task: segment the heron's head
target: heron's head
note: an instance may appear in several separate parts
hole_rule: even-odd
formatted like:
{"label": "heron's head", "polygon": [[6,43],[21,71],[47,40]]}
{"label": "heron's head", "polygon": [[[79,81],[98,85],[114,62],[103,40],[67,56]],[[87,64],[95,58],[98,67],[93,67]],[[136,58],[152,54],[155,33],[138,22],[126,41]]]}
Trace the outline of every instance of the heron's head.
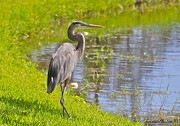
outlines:
{"label": "heron's head", "polygon": [[77,21],[73,22],[70,26],[71,28],[76,29],[82,29],[95,28],[103,28],[103,26],[91,24],[88,24],[80,21]]}

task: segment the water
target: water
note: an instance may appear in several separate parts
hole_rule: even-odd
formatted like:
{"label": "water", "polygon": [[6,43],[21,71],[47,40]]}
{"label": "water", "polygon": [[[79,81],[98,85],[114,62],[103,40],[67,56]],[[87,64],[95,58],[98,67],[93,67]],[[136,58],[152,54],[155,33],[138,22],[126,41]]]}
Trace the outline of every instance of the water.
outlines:
{"label": "water", "polygon": [[[84,57],[77,65],[72,77],[72,82],[78,82],[79,85],[78,89],[74,89],[76,94],[83,95],[88,101],[101,106],[101,110],[112,112],[115,114],[121,114],[134,120],[138,119],[142,120],[147,119],[160,119],[163,117],[177,117],[180,112],[180,39],[180,22],[173,21],[168,23],[152,23],[148,25],[141,25],[130,28],[132,29],[111,28],[107,28],[110,34],[102,35],[102,41],[96,36],[92,36],[86,37],[86,52]],[[37,50],[34,50],[32,57],[32,62],[38,62],[38,69],[46,72],[52,53],[61,45],[58,43],[49,43],[48,45]],[[105,49],[101,49],[103,45]]]}

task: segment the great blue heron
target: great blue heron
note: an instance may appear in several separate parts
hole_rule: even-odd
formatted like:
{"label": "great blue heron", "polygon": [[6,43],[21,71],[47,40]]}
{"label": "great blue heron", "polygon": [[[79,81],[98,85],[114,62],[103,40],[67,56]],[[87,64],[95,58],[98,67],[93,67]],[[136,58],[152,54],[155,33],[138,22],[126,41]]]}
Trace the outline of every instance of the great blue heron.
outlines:
{"label": "great blue heron", "polygon": [[[70,118],[71,118],[65,106],[64,105],[64,95],[66,88],[66,87],[70,80],[72,73],[74,70],[75,66],[78,61],[83,56],[85,47],[85,39],[83,34],[78,32],[74,33],[75,28],[76,29],[89,28],[103,28],[103,26],[96,25],[90,24],[85,23],[80,21],[75,21],[69,26],[68,31],[68,37],[73,41],[78,41],[78,43],[77,47],[70,43],[66,43],[62,44],[52,56],[51,60],[50,61],[48,72],[47,85],[47,93],[52,93],[56,86],[60,84],[61,86],[62,96],[60,102],[63,107],[63,115],[65,118],[64,111],[65,110],[69,117]],[[64,80],[65,82],[64,87],[63,84]]]}

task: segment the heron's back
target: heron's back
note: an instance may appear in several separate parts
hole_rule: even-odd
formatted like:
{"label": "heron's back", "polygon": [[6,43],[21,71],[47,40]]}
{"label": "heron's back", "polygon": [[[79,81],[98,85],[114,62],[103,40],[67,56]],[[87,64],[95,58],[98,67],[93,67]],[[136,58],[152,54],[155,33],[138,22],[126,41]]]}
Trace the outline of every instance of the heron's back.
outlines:
{"label": "heron's back", "polygon": [[64,81],[68,78],[70,78],[73,71],[77,62],[77,53],[75,48],[74,45],[73,45],[69,43],[63,43],[65,44],[61,45],[53,55],[50,62],[48,72],[48,78],[47,83],[48,89],[48,93],[50,93],[54,90],[56,86]]}

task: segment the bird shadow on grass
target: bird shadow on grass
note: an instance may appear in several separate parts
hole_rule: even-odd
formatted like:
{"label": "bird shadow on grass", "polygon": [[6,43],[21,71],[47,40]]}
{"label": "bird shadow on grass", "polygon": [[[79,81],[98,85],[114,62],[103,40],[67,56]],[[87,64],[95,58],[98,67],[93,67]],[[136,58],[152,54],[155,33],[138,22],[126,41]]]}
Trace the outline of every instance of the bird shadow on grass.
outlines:
{"label": "bird shadow on grass", "polygon": [[[37,122],[31,122],[36,125],[44,121],[40,121],[42,120],[40,119],[51,118],[52,115],[56,115],[52,117],[62,117],[63,114],[61,110],[60,111],[61,107],[59,107],[59,109],[54,108],[54,106],[52,104],[46,103],[43,104],[41,103],[37,100],[30,102],[32,101],[28,101],[23,98],[15,99],[12,97],[0,97],[1,106],[2,105],[4,104],[3,110],[1,107],[0,111],[2,112],[3,123],[5,124],[6,123],[11,124],[15,122],[16,123],[21,123],[20,120],[21,118],[26,117],[39,118],[39,121]],[[14,115],[18,115],[19,119],[14,119],[13,117]],[[29,124],[30,122],[27,122],[26,121],[22,123],[25,124]],[[38,117],[35,116],[37,116],[37,113],[42,114]],[[42,115],[43,112],[46,115]]]}

